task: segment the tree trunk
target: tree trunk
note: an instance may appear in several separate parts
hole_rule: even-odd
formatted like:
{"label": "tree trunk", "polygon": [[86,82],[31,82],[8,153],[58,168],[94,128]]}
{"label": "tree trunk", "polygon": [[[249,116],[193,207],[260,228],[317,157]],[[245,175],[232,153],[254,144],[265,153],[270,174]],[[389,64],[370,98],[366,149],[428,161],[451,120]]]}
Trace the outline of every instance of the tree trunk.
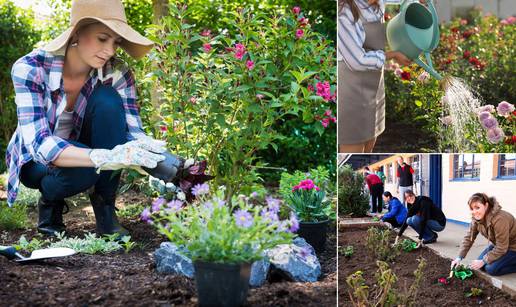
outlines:
{"label": "tree trunk", "polygon": [[168,9],[169,4],[169,0],[154,0],[152,1],[153,3],[154,23],[157,24],[160,18],[166,15],[168,15],[169,10]]}

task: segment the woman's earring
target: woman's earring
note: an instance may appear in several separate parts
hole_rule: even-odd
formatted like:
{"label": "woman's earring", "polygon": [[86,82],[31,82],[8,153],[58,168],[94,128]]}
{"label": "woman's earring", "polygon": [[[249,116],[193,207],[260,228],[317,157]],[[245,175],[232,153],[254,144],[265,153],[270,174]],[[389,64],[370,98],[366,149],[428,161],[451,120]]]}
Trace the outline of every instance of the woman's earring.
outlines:
{"label": "woman's earring", "polygon": [[72,44],[71,42],[71,47],[77,47],[78,46],[78,42],[73,42]]}

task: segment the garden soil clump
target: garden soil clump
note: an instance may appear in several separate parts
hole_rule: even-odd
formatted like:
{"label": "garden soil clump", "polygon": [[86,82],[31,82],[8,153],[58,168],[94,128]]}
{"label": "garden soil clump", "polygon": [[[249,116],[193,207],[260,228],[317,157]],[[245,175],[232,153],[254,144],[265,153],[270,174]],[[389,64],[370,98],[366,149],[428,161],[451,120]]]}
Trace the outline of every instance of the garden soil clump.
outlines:
{"label": "garden soil clump", "polygon": [[[30,264],[21,265],[0,256],[0,306],[47,306],[51,305],[68,306],[100,305],[121,306],[160,306],[164,305],[197,306],[197,297],[194,280],[184,277],[159,274],[155,269],[153,253],[160,243],[167,240],[150,225],[145,224],[136,218],[130,219],[121,218],[121,222],[130,231],[132,238],[138,245],[128,253],[121,251],[103,255],[78,254],[68,257],[51,259]],[[330,230],[325,252],[319,255],[323,274],[318,282],[312,283],[289,282],[280,276],[271,276],[270,281],[260,288],[250,289],[246,305],[251,306],[280,306],[295,305],[316,306],[336,306],[336,235]],[[84,232],[93,232],[95,228],[94,216],[85,212],[92,208],[88,202],[82,202],[76,206],[70,206],[71,212],[64,216],[69,235],[83,237]],[[25,231],[0,231],[0,245],[16,243],[23,233],[29,240],[36,235],[34,220],[30,229]]]}
{"label": "garden soil clump", "polygon": [[[417,258],[422,257],[426,259],[427,264],[424,270],[420,289],[418,293],[417,306],[476,306],[480,304],[484,306],[516,306],[516,300],[512,300],[509,295],[493,287],[477,276],[463,281],[455,278],[446,287],[438,283],[438,278],[447,277],[450,271],[450,261],[439,256],[426,247],[409,253],[403,252],[389,265],[398,278],[396,289],[408,289],[414,280],[414,272],[418,265]],[[339,246],[345,247],[351,244],[354,248],[354,253],[349,259],[339,255],[339,306],[352,306],[348,292],[349,288],[346,282],[346,278],[357,271],[362,271],[366,283],[371,289],[376,282],[374,275],[377,270],[376,260],[366,248],[365,243],[367,228],[354,228],[339,232]],[[473,287],[480,288],[484,291],[480,298],[466,298],[464,293]]]}

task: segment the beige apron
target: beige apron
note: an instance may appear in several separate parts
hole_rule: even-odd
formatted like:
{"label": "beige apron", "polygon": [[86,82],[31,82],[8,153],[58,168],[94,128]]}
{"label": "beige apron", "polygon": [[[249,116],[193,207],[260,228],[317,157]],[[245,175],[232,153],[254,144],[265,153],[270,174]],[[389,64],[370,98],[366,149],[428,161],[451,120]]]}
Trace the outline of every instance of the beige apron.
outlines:
{"label": "beige apron", "polygon": [[[385,128],[385,97],[383,69],[372,71],[351,71],[343,61],[338,61],[338,141],[339,145],[347,145],[363,143],[381,134]],[[366,51],[373,50],[384,50],[386,41],[385,24],[381,22],[363,23],[366,35],[363,46]]]}

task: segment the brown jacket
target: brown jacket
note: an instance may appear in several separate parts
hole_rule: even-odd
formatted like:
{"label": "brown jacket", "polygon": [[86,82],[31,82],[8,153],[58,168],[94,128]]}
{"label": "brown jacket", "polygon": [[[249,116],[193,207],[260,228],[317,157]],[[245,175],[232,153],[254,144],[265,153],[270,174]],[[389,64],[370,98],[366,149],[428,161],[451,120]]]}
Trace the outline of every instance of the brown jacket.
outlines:
{"label": "brown jacket", "polygon": [[494,245],[494,248],[484,256],[483,260],[489,264],[495,261],[505,254],[510,250],[516,251],[516,219],[508,212],[501,210],[501,207],[497,202],[492,209],[482,221],[478,221],[473,218],[467,235],[463,239],[459,256],[463,258],[465,257],[479,233],[480,233],[490,241],[490,243]]}

